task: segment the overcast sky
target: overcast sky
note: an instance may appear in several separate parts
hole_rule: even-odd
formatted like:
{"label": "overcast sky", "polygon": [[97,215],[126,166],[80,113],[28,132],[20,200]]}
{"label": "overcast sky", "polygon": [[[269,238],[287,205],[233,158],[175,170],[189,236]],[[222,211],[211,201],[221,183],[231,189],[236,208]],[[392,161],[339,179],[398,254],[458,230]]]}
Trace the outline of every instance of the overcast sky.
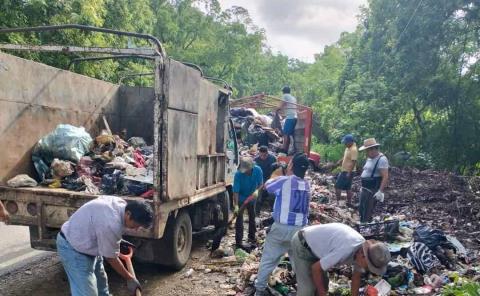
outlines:
{"label": "overcast sky", "polygon": [[358,22],[359,6],[367,4],[367,0],[218,0],[224,9],[234,6],[241,6],[247,9],[256,25],[265,29],[269,45],[273,50],[301,60],[311,62],[314,54],[323,51],[323,47],[338,40],[341,32],[354,30]]}

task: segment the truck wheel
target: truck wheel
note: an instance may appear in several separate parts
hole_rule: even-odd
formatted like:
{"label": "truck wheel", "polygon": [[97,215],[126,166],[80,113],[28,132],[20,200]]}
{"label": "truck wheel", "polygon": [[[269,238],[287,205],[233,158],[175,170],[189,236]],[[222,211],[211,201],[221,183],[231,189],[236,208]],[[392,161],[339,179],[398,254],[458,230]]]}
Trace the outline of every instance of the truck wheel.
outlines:
{"label": "truck wheel", "polygon": [[226,191],[218,195],[218,202],[222,208],[223,220],[224,223],[228,223],[230,216],[231,211],[230,208],[230,195],[228,191]]}
{"label": "truck wheel", "polygon": [[190,217],[186,211],[180,211],[177,216],[172,222],[167,225],[168,229],[167,230],[166,239],[168,246],[169,256],[171,259],[169,266],[175,270],[179,270],[183,268],[186,264],[190,256],[191,249],[192,245],[192,226]]}

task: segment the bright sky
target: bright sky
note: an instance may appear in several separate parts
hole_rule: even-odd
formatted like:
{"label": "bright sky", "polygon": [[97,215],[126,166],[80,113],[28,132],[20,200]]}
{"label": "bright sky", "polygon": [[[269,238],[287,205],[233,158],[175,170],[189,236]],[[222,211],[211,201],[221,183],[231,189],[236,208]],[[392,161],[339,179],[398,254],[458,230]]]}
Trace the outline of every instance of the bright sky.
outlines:
{"label": "bright sky", "polygon": [[311,63],[314,59],[314,54],[322,52],[325,45],[336,42],[343,31],[354,31],[358,22],[359,9],[360,5],[367,5],[367,0],[218,0],[224,10],[233,6],[240,6],[246,8],[249,12],[251,17],[256,25],[266,30],[268,44],[275,52],[279,51],[284,54]]}

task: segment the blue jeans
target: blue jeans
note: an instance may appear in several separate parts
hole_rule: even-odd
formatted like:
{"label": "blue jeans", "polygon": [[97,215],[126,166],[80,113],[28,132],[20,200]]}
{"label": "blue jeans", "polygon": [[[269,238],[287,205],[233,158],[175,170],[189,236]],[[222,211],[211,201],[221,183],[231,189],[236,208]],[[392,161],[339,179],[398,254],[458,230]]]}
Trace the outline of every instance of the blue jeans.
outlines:
{"label": "blue jeans", "polygon": [[290,254],[291,244],[291,240],[293,236],[298,230],[302,229],[302,226],[293,226],[281,224],[275,222],[272,226],[270,231],[267,235],[256,281],[255,284],[256,291],[264,291],[267,287],[268,283],[268,279],[271,273],[278,265],[283,255],[287,252]]}
{"label": "blue jeans", "polygon": [[109,296],[108,279],[103,264],[103,258],[100,256],[95,257],[82,254],[76,251],[65,238],[58,233],[56,242],[58,255],[67,274],[70,286],[71,296]]}

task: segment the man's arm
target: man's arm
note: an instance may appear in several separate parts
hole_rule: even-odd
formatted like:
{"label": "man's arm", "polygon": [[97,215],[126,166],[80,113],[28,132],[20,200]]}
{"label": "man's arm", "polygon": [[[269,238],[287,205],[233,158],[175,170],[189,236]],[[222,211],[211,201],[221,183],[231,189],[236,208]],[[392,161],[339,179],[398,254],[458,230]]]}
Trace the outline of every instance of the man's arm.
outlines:
{"label": "man's arm", "polygon": [[312,264],[311,268],[312,274],[312,278],[317,291],[317,296],[327,296],[328,288],[329,287],[325,287],[324,278],[323,280],[324,274],[324,270],[323,270],[319,261],[315,262],[317,263]]}
{"label": "man's arm", "polygon": [[9,218],[9,214],[1,201],[0,202],[0,222],[6,222],[4,223],[8,222]]}
{"label": "man's arm", "polygon": [[127,281],[135,278],[124,266],[123,264],[118,257],[114,257],[116,258],[105,258],[106,260],[119,275]]}
{"label": "man's arm", "polygon": [[233,203],[235,208],[237,206],[238,208],[239,197],[239,193],[235,192],[233,194]]}
{"label": "man's arm", "polygon": [[382,192],[384,192],[384,190],[388,182],[389,175],[388,170],[388,168],[384,168],[386,169],[380,169],[380,173],[382,177],[382,181],[379,190]]}
{"label": "man's arm", "polygon": [[359,290],[361,281],[361,277],[362,273],[357,271],[355,271],[352,276],[351,291],[351,295],[354,296],[358,296],[359,294]]}
{"label": "man's arm", "polygon": [[352,177],[352,173],[353,169],[356,165],[357,160],[352,160],[352,165],[348,172],[349,176],[348,174],[348,177]]}

